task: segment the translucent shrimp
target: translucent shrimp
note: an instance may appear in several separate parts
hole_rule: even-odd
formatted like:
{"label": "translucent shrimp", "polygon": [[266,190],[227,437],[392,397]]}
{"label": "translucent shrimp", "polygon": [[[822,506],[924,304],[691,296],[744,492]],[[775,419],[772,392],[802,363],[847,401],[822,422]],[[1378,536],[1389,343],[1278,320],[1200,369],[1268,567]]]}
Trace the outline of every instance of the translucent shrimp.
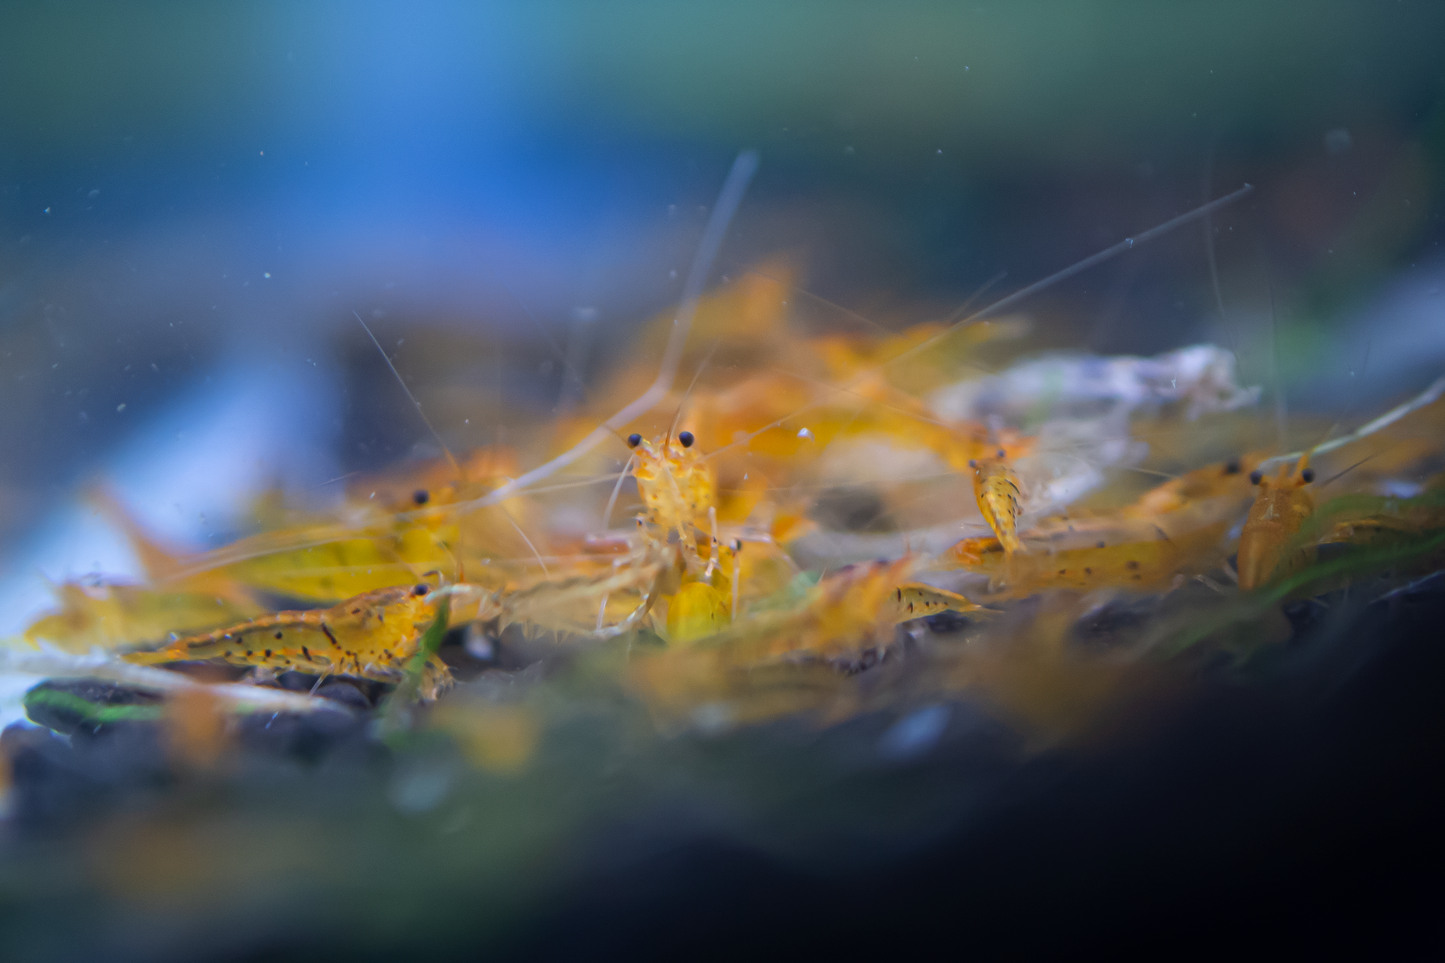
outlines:
{"label": "translucent shrimp", "polygon": [[999,448],[993,457],[970,460],[968,464],[973,473],[973,489],[980,512],[995,534],[1005,553],[1010,555],[1024,550],[1016,528],[1022,511],[1020,501],[1021,496],[1018,477],[1006,461],[1006,452]]}
{"label": "translucent shrimp", "polygon": [[[153,650],[124,653],[125,661],[147,666],[182,661],[217,660],[236,666],[262,667],[277,671],[296,671],[318,675],[350,675],[390,683],[400,682],[424,632],[437,616],[437,603],[432,586],[422,583],[409,587],[392,587],[365,593],[328,609],[284,612],[244,622],[208,633],[179,639]],[[431,699],[451,683],[450,670],[433,655],[424,669],[421,685],[422,696]]]}
{"label": "translucent shrimp", "polygon": [[964,539],[944,552],[935,563],[939,569],[958,568],[989,576],[993,592],[989,598],[1021,598],[1051,590],[1063,589],[1086,592],[1108,589],[1152,591],[1171,586],[1183,570],[1205,568],[1212,555],[1223,555],[1220,546],[1229,523],[1223,520],[1170,534],[1155,525],[1147,537],[1141,528],[1137,534],[1114,533],[1115,540],[1101,539],[1090,545],[1060,548],[1046,543],[1028,552],[1006,553],[997,538]]}
{"label": "translucent shrimp", "polygon": [[1238,575],[1240,588],[1247,591],[1262,587],[1273,579],[1285,576],[1308,565],[1316,555],[1313,546],[1291,546],[1302,526],[1314,513],[1314,499],[1305,487],[1314,481],[1315,473],[1308,465],[1310,455],[1307,451],[1292,470],[1285,464],[1280,464],[1277,476],[1268,476],[1260,468],[1251,473],[1250,480],[1260,488],[1241,532],[1238,554]]}
{"label": "translucent shrimp", "polygon": [[[717,492],[715,476],[711,467],[694,447],[695,439],[691,431],[678,432],[675,444],[671,434],[650,443],[636,432],[627,438],[627,444],[634,450],[632,475],[636,478],[648,521],[664,531],[675,531],[684,546],[688,545],[695,531],[710,525],[715,545]],[[710,561],[716,565],[716,548]]]}

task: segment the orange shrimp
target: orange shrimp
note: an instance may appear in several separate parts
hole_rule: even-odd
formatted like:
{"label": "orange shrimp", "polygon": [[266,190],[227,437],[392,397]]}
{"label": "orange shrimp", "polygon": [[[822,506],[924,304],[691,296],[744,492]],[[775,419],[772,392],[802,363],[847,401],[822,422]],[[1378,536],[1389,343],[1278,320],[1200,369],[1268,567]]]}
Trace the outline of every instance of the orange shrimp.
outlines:
{"label": "orange shrimp", "polygon": [[1260,453],[1251,453],[1244,456],[1190,471],[1148,491],[1135,502],[1121,510],[1120,516],[1136,518],[1152,518],[1188,509],[1202,501],[1220,498],[1236,499],[1247,492],[1246,480],[1250,471],[1264,459]]}
{"label": "orange shrimp", "polygon": [[1291,551],[1289,544],[1314,512],[1314,499],[1304,487],[1314,480],[1315,472],[1308,467],[1309,455],[1306,451],[1292,472],[1286,464],[1281,464],[1277,475],[1272,477],[1257,469],[1250,475],[1250,481],[1259,486],[1259,492],[1242,529],[1238,552],[1238,576],[1240,588],[1249,591],[1263,586],[1274,578],[1297,570],[1310,562],[1316,553],[1312,545]]}
{"label": "orange shrimp", "polygon": [[750,664],[800,651],[829,655],[859,650],[886,638],[893,625],[950,609],[962,612],[984,611],[983,607],[960,595],[910,580],[921,561],[914,556],[891,562],[881,561],[848,566],[821,580],[805,607],[776,616],[767,615],[736,625],[729,633],[716,637],[719,648],[733,664]]}
{"label": "orange shrimp", "polygon": [[[269,668],[276,671],[296,671],[324,676],[336,674],[351,675],[391,683],[401,682],[407,661],[415,654],[423,633],[436,617],[436,602],[431,598],[433,587],[423,583],[408,587],[392,587],[364,593],[328,609],[284,612],[251,620],[205,634],[178,639],[155,650],[124,653],[123,658],[131,663],[151,665],[182,661],[219,660],[231,665]],[[424,669],[421,691],[428,700],[452,683],[449,669],[434,655]]]}
{"label": "orange shrimp", "polygon": [[1024,550],[1017,531],[1017,524],[1021,513],[1018,477],[1005,460],[1006,452],[999,448],[995,456],[981,459],[972,459],[967,463],[973,471],[973,488],[979,510],[995,534],[1005,553],[1010,555]]}
{"label": "orange shrimp", "polygon": [[[689,716],[700,705],[709,705],[733,722],[798,711],[820,693],[805,681],[802,689],[790,686],[775,699],[766,698],[749,708],[732,700],[751,702],[758,693],[753,684],[770,670],[784,671],[795,683],[808,677],[800,661],[817,665],[823,660],[856,653],[892,641],[895,624],[944,611],[978,612],[987,610],[962,596],[909,580],[920,561],[914,557],[892,562],[880,561],[849,566],[830,575],[809,591],[801,606],[753,615],[720,632],[679,645],[672,640],[666,650],[634,660],[629,667],[629,680],[658,712]],[[834,670],[826,670],[826,676],[814,683],[839,677]]]}
{"label": "orange shrimp", "polygon": [[1228,526],[1228,520],[1220,520],[1170,536],[1156,526],[1157,538],[1132,538],[1116,542],[1101,540],[1092,546],[1007,553],[995,538],[965,539],[946,550],[936,563],[940,569],[958,568],[987,575],[998,590],[990,597],[1021,598],[1057,588],[1085,592],[1111,588],[1150,591],[1169,586],[1182,569],[1193,566],[1219,546]]}
{"label": "orange shrimp", "polygon": [[[642,524],[650,523],[668,533],[676,532],[685,572],[681,581],[683,592],[670,602],[668,610],[668,633],[689,638],[719,630],[738,615],[743,583],[750,582],[764,594],[776,588],[777,565],[772,565],[771,578],[765,572],[771,562],[784,562],[788,578],[795,570],[788,559],[762,536],[732,537],[726,547],[720,542],[717,506],[718,494],[714,471],[709,461],[699,451],[692,431],[677,432],[675,445],[671,433],[651,444],[635,433],[625,439],[634,452],[634,474],[646,509]],[[746,555],[751,564],[745,564],[741,553],[744,541],[754,542],[761,538],[761,545]],[[706,564],[699,547],[706,539],[708,546]]]}
{"label": "orange shrimp", "polygon": [[711,517],[715,528],[716,506],[716,481],[711,467],[694,447],[695,437],[690,431],[678,432],[675,445],[670,434],[651,443],[635,432],[627,438],[627,443],[634,451],[633,473],[650,520],[665,531],[675,530],[685,544],[695,528],[701,528],[702,520]]}

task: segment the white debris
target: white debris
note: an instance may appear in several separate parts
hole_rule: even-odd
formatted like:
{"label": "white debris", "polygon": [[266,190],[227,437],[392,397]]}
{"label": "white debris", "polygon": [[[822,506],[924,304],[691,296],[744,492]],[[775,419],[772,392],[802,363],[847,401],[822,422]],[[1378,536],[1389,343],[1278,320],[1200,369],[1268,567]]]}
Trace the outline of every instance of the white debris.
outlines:
{"label": "white debris", "polygon": [[1128,356],[1105,357],[1072,353],[1051,354],[1019,364],[997,375],[970,380],[941,389],[932,396],[929,404],[943,417],[984,421],[993,416],[1016,426],[1056,417],[1086,417],[1109,413],[1116,414],[1173,403],[1183,404],[1186,417],[1192,420],[1205,414],[1228,411],[1256,403],[1261,389],[1240,387],[1235,381],[1235,358],[1231,352],[1211,345],[1196,345],[1148,358]]}

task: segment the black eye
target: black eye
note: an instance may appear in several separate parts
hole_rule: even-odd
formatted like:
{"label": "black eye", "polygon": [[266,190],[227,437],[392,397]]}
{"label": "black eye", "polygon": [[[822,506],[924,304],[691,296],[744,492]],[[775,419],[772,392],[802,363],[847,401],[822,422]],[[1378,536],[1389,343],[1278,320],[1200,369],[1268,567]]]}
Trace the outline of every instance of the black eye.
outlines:
{"label": "black eye", "polygon": [[627,437],[627,445],[631,448],[636,448],[641,443],[642,439],[641,435],[637,433],[633,433]]}
{"label": "black eye", "polygon": [[1228,475],[1237,474],[1242,470],[1242,466],[1238,460],[1230,460],[1224,467],[1224,473]]}
{"label": "black eye", "polygon": [[424,489],[418,489],[413,493],[412,498],[416,505],[424,505],[429,501],[430,497],[429,492]]}
{"label": "black eye", "polygon": [[1251,483],[1255,485],[1260,484],[1263,476],[1262,471],[1257,469],[1250,474],[1249,478]]}
{"label": "black eye", "polygon": [[1306,483],[1310,483],[1314,481],[1315,473],[1313,469],[1307,468],[1301,472],[1301,479]]}
{"label": "black eye", "polygon": [[677,438],[684,448],[690,448],[693,444],[695,439],[693,434],[689,431],[682,431]]}
{"label": "black eye", "polygon": [[419,583],[413,587],[412,594],[419,596],[425,595],[430,591],[429,586],[423,583]]}
{"label": "black eye", "polygon": [[968,462],[968,466],[972,469],[977,469],[977,461],[974,459],[970,459]]}
{"label": "black eye", "polygon": [[1006,452],[1001,449],[997,451],[997,457],[1001,459],[1006,457]]}

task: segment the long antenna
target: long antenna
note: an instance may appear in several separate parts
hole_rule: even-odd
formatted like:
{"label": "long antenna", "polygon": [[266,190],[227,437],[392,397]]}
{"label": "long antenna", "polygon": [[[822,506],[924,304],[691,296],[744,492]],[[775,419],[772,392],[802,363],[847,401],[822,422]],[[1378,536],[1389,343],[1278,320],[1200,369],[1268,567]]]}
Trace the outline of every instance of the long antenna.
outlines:
{"label": "long antenna", "polygon": [[473,507],[484,507],[498,503],[582,457],[624,425],[652,408],[668,394],[674,381],[696,308],[724,236],[758,166],[759,156],[756,151],[749,150],[738,154],[711,214],[684,288],[684,296],[667,343],[657,379],[642,395],[622,409],[570,449],[555,458],[507,483],[473,503]]}
{"label": "long antenna", "polygon": [[[756,152],[746,151],[737,158],[715,207],[688,279],[683,306],[676,319],[657,381],[641,396],[568,451],[464,507],[485,507],[500,501],[583,456],[607,437],[608,433],[654,406],[670,390],[701,288],[728,224],[759,162]],[[881,364],[882,368],[931,347],[958,327],[994,314],[1050,286],[1144,244],[1248,195],[1255,188],[1247,183],[1240,189],[1107,248],[1020,290],[949,326],[943,331]]]}
{"label": "long antenna", "polygon": [[[466,476],[462,467],[439,433],[426,416],[420,403],[415,397],[390,358],[370,328],[366,324],[357,311],[353,310],[353,315],[375,345],[423,423],[442,449],[461,485],[466,485]],[[454,557],[457,567],[457,577],[459,581],[464,580],[463,562],[461,556],[461,536],[459,527]],[[513,526],[532,550],[537,553],[530,541],[513,520]]]}
{"label": "long antenna", "polygon": [[459,463],[445,442],[426,416],[421,406],[407,385],[394,364],[372,331],[357,312],[353,309],[353,315],[375,345],[423,423],[442,449],[460,480],[465,484],[465,475]]}
{"label": "long antenna", "polygon": [[1274,371],[1274,393],[1276,425],[1280,448],[1287,448],[1287,404],[1280,365],[1279,343],[1275,301],[1272,278],[1266,261],[1265,268],[1265,278],[1270,315],[1271,360]]}
{"label": "long antenna", "polygon": [[[1441,376],[1417,397],[1395,408],[1348,434],[1324,443],[1309,450],[1312,455],[1325,454],[1380,431],[1409,414],[1438,400],[1445,394],[1445,376]],[[1305,452],[1294,452],[1267,459],[1259,464],[1258,468],[1265,471],[1281,462],[1292,461],[1302,457]]]}
{"label": "long antenna", "polygon": [[[1234,355],[1238,355],[1227,321],[1217,263],[1212,220],[1212,212],[1205,214],[1202,225],[1208,265],[1221,329],[1230,352]],[[1218,135],[1216,134],[1210,141],[1203,173],[1202,196],[1207,199],[1212,190],[1212,178]]]}
{"label": "long antenna", "polygon": [[951,323],[962,317],[969,307],[989,290],[1007,277],[1007,270],[1000,270],[976,290],[957,308],[947,318],[946,323]]}
{"label": "long antenna", "polygon": [[955,322],[942,332],[883,363],[886,366],[932,346],[958,326],[980,320],[1012,306],[1040,291],[1131,250],[1136,246],[1147,243],[1177,228],[1210,215],[1213,211],[1239,200],[1253,191],[1253,186],[1247,183],[1240,189],[1116,244],[1027,286],[991,304],[972,315]]}
{"label": "long antenna", "polygon": [[753,275],[782,285],[789,290],[795,292],[823,305],[859,321],[886,334],[896,333],[893,329],[854,310],[819,295],[796,284],[783,281],[734,259],[733,264],[742,269],[744,273]]}

